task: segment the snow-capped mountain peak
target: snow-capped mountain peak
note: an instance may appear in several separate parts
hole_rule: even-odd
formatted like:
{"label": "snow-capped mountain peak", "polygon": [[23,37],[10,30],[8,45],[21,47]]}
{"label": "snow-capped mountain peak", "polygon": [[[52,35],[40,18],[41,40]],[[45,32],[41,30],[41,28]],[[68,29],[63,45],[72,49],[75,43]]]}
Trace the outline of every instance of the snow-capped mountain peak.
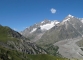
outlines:
{"label": "snow-capped mountain peak", "polygon": [[68,19],[63,20],[63,22],[69,21],[70,18],[66,18]]}
{"label": "snow-capped mountain peak", "polygon": [[48,30],[55,26],[56,24],[61,23],[55,20],[53,21],[49,21],[51,22],[40,26],[41,28],[41,30]]}
{"label": "snow-capped mountain peak", "polygon": [[44,23],[44,21],[40,22],[43,23]]}
{"label": "snow-capped mountain peak", "polygon": [[54,22],[56,24],[61,23],[56,20],[51,21]]}
{"label": "snow-capped mountain peak", "polygon": [[39,26],[41,31],[48,30],[55,26],[56,24],[61,23],[56,20],[50,21],[52,20],[45,20],[35,25],[33,25],[30,31],[30,34],[36,31],[37,30],[38,30]]}
{"label": "snow-capped mountain peak", "polygon": [[38,32],[42,33],[50,29],[56,25],[56,24],[61,23],[56,20],[53,21],[49,20],[45,20],[39,23],[36,23],[28,28],[25,29],[22,33],[22,35],[27,36],[31,34],[38,33]]}
{"label": "snow-capped mountain peak", "polygon": [[75,17],[69,14],[63,21],[62,23],[64,23],[68,21],[70,21],[71,18],[73,18]]}
{"label": "snow-capped mountain peak", "polygon": [[41,24],[46,23],[44,24],[51,22],[50,20],[45,20],[41,22]]}
{"label": "snow-capped mountain peak", "polygon": [[73,18],[75,16],[73,16],[70,14],[67,16]]}

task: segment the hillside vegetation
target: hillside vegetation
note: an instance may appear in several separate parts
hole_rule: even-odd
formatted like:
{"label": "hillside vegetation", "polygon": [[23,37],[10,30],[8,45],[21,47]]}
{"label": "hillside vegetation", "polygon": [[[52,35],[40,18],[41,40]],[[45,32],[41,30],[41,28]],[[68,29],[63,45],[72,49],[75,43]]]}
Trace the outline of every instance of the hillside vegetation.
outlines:
{"label": "hillside vegetation", "polygon": [[57,57],[45,54],[39,54],[35,55],[27,54],[20,52],[19,52],[15,50],[11,50],[4,47],[0,46],[0,60],[67,60],[69,59]]}
{"label": "hillside vegetation", "polygon": [[15,50],[11,50],[4,47],[0,46],[0,59],[3,60],[28,60],[28,58],[26,57],[27,56],[22,53]]}
{"label": "hillside vegetation", "polygon": [[0,42],[6,43],[8,41],[12,41],[10,40],[15,41],[16,41],[21,37],[22,37],[19,33],[6,26],[4,26],[0,25]]}

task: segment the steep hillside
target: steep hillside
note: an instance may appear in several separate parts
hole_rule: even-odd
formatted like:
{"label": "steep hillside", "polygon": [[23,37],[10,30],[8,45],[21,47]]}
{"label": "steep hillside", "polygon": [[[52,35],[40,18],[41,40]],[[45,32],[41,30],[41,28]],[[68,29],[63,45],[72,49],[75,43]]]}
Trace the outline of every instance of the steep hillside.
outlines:
{"label": "steep hillside", "polygon": [[11,40],[15,41],[19,39],[25,39],[21,34],[17,32],[6,26],[4,26],[0,25],[0,42],[8,43],[6,42],[10,40],[11,42]]}
{"label": "steep hillside", "polygon": [[10,49],[15,50],[29,54],[46,54],[46,53],[43,49],[39,47],[35,44],[30,42],[24,37],[19,33],[6,26],[0,26],[0,45]]}
{"label": "steep hillside", "polygon": [[[48,53],[49,54],[51,54],[45,51],[45,50],[33,43],[32,43],[24,37],[19,33],[6,26],[4,26],[0,25],[0,60],[38,60],[36,59],[40,60],[44,60],[49,59],[47,60],[52,59],[50,60],[60,59],[61,60],[66,58],[57,57],[48,55],[44,55]],[[34,54],[32,55],[27,55],[29,54]],[[41,55],[36,55],[36,54],[40,54]],[[49,47],[48,50],[50,51]]]}

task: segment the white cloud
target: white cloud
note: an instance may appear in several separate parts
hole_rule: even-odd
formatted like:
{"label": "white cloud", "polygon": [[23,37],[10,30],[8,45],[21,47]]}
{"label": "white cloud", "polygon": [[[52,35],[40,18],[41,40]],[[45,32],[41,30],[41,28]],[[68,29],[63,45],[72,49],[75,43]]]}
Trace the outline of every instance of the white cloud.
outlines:
{"label": "white cloud", "polygon": [[51,7],[51,11],[50,9],[51,13],[55,14],[53,13],[56,13],[56,9],[52,8]]}

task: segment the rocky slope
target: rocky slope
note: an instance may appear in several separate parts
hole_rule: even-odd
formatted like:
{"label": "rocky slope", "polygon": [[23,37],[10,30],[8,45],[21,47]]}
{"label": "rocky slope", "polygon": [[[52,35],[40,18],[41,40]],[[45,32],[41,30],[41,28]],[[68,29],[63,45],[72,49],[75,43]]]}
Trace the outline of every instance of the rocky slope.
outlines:
{"label": "rocky slope", "polygon": [[[81,43],[82,42],[81,38],[82,40],[83,34],[83,23],[81,22],[82,20],[71,15],[68,15],[63,21],[52,28],[45,33],[41,38],[41,39],[36,42],[38,45],[46,49],[50,46],[46,46],[48,45],[52,44],[50,45],[54,44],[54,46],[58,46],[60,48],[58,50],[59,54],[60,54],[65,57],[70,58],[79,58],[77,59],[82,58],[83,58],[82,54],[83,56],[83,51],[81,50],[79,46],[78,46],[79,45],[81,44],[79,43],[78,43],[78,45],[76,44],[77,42],[80,42],[81,39]],[[77,38],[78,37],[80,38]]]}
{"label": "rocky slope", "polygon": [[25,30],[20,33],[27,38],[31,39],[30,40],[30,41],[35,42],[40,39],[45,32],[53,27],[57,24],[59,23],[59,22],[55,20],[53,21],[47,20],[45,20],[41,22],[33,25],[34,26],[30,26],[30,27],[25,29]]}
{"label": "rocky slope", "polygon": [[[78,18],[73,16],[69,14],[69,15],[65,17],[62,21],[63,22],[58,23],[60,22],[57,23],[56,21],[49,21],[46,23],[42,25],[40,25],[46,21],[41,22],[41,24],[39,25],[34,29],[33,30],[34,26],[33,24],[33,29],[32,27],[31,31],[29,31],[30,28],[30,27],[24,30],[22,33],[23,36],[28,37],[30,38],[32,42],[34,42],[39,46],[40,46],[46,50],[48,50],[46,51],[53,55],[59,54],[57,55],[60,56],[61,56],[69,58],[76,58],[80,59],[78,58],[83,58],[82,54],[83,56],[83,51],[82,51],[83,49],[79,46],[83,46],[83,42],[82,44],[83,38],[82,40],[83,36],[83,18]],[[28,30],[29,32],[29,34],[29,35],[24,34],[25,32],[26,34]]]}
{"label": "rocky slope", "polygon": [[68,58],[72,58],[83,59],[83,52],[80,48],[82,47],[80,47],[75,43],[81,40],[83,38],[79,37],[77,38],[70,39],[66,40],[68,39],[60,41],[55,43],[54,46],[58,46],[60,48],[58,50],[60,54],[64,57]]}
{"label": "rocky slope", "polygon": [[82,37],[83,31],[83,23],[81,22],[82,21],[77,18],[71,15],[68,15],[63,21],[52,28],[43,35],[40,40],[35,43],[42,45],[52,44],[58,41],[66,39],[74,38],[78,37]]}

